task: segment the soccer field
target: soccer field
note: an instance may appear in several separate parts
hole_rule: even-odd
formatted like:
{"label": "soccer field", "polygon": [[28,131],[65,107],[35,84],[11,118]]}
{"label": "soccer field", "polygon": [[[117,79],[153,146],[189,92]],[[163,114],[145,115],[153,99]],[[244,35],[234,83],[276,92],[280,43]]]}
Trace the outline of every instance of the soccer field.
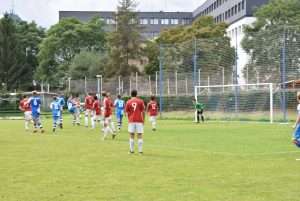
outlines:
{"label": "soccer field", "polygon": [[[292,132],[291,125],[252,123],[226,123],[208,122],[204,124],[196,124],[190,121],[178,120],[157,120],[158,131],[152,133],[149,122],[146,123],[144,138],[144,155],[136,154],[128,155],[129,147],[129,136],[127,132],[126,123],[115,140],[100,141],[100,128],[92,130],[83,127],[72,127],[70,118],[64,118],[64,130],[59,130],[55,133],[50,132],[52,125],[52,119],[43,120],[46,134],[34,134],[24,131],[24,121],[0,120],[0,200],[34,201],[79,200],[130,200],[139,201],[158,200],[162,201],[171,200],[208,200],[225,201],[286,200],[291,201],[300,199],[299,183],[300,177],[299,171],[300,161],[295,160],[300,157],[300,150],[290,143]],[[137,141],[134,147],[137,153]]]}

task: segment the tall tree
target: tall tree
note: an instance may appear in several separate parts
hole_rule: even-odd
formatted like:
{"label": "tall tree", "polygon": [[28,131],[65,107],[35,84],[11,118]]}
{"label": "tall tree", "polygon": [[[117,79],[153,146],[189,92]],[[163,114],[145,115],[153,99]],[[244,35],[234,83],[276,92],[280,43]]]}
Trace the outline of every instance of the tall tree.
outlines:
{"label": "tall tree", "polygon": [[22,71],[24,63],[24,57],[21,48],[20,48],[16,29],[16,25],[13,19],[9,15],[8,13],[5,13],[3,17],[0,21],[0,79],[1,83],[8,88],[15,88],[18,81],[18,78],[22,77]]}
{"label": "tall tree", "polygon": [[79,53],[81,49],[85,48],[88,50],[98,51],[102,51],[105,49],[106,37],[107,33],[103,29],[105,22],[101,20],[99,16],[94,16],[86,23],[81,22],[74,17],[61,20],[60,22],[50,28],[46,33],[46,37],[43,41],[40,46],[40,51],[38,55],[39,65],[35,78],[38,80],[43,80],[48,82],[53,86],[59,86],[59,82],[63,79],[65,79],[69,70],[69,67],[75,55]]}
{"label": "tall tree", "polygon": [[106,70],[109,75],[119,75],[126,76],[130,75],[138,70],[136,63],[144,54],[144,50],[141,39],[139,31],[144,28],[139,25],[138,14],[136,10],[137,4],[134,0],[120,0],[117,8],[117,12],[114,14],[115,30],[108,38],[108,42],[110,49],[109,63]]}
{"label": "tall tree", "polygon": [[299,48],[300,35],[299,31],[300,17],[300,0],[270,0],[269,4],[267,4],[257,9],[255,14],[256,20],[252,25],[246,26],[244,30],[245,36],[242,42],[243,49],[251,56],[251,60],[246,66],[243,71],[244,77],[249,77],[249,82],[274,82],[272,83],[280,82],[281,78],[282,56],[282,50],[285,45],[286,47],[286,64],[288,69],[286,75],[288,80],[295,79],[295,77],[300,77],[300,65],[299,56],[300,52]]}

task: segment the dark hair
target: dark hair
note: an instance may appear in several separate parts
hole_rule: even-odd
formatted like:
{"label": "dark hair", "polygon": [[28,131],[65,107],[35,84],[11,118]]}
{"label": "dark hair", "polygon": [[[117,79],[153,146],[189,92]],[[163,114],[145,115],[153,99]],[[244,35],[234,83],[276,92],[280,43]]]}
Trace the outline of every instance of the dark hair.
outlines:
{"label": "dark hair", "polygon": [[103,97],[107,97],[107,92],[106,91],[102,91],[102,93],[101,93]]}
{"label": "dark hair", "polygon": [[33,95],[37,95],[37,91],[33,91],[32,93]]}
{"label": "dark hair", "polygon": [[57,96],[55,94],[53,97],[53,100],[57,100]]}
{"label": "dark hair", "polygon": [[155,96],[151,96],[151,98],[150,98],[152,101],[155,100]]}
{"label": "dark hair", "polygon": [[23,95],[23,98],[27,98],[27,95]]}
{"label": "dark hair", "polygon": [[196,99],[193,99],[193,101],[196,101]]}
{"label": "dark hair", "polygon": [[71,97],[72,95],[73,94],[69,94],[68,97]]}
{"label": "dark hair", "polygon": [[134,97],[138,96],[137,95],[137,90],[133,89],[131,92],[131,96]]}
{"label": "dark hair", "polygon": [[96,96],[94,96],[94,100],[98,100],[98,97]]}
{"label": "dark hair", "polygon": [[93,93],[89,93],[87,94],[91,96],[92,94]]}
{"label": "dark hair", "polygon": [[121,99],[121,95],[117,95],[117,98],[120,99]]}

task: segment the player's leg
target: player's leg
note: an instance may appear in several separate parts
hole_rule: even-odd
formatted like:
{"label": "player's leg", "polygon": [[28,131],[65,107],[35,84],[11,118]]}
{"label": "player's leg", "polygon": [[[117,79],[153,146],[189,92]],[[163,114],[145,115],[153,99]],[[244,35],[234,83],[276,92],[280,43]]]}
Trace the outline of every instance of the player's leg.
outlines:
{"label": "player's leg", "polygon": [[85,111],[85,127],[88,127],[88,116],[90,111],[91,110],[87,109]]}
{"label": "player's leg", "polygon": [[200,113],[202,122],[204,122],[203,109],[201,109]]}
{"label": "player's leg", "polygon": [[201,122],[200,121],[200,111],[198,110],[196,110],[197,116],[197,123]]}
{"label": "player's leg", "polygon": [[300,136],[300,124],[298,124],[295,130],[293,135],[292,142],[299,148],[300,148],[300,144],[299,140]]}
{"label": "player's leg", "polygon": [[136,123],[136,131],[138,134],[138,141],[139,153],[142,154],[143,154],[143,142],[142,135],[144,131],[144,130],[143,126],[144,127],[143,123]]}
{"label": "player's leg", "polygon": [[37,132],[38,119],[37,121],[38,116],[37,112],[34,111],[32,112],[34,124],[34,128],[32,132],[35,133]]}
{"label": "player's leg", "polygon": [[25,130],[28,131],[30,122],[31,120],[31,112],[30,111],[26,111],[24,112],[25,118]]}
{"label": "player's leg", "polygon": [[53,125],[52,132],[55,132],[56,130],[57,124],[59,124],[60,123],[59,118],[58,116],[53,116]]}
{"label": "player's leg", "polygon": [[156,118],[155,116],[150,116],[150,118],[152,129],[154,132],[156,129],[156,120],[155,122]]}
{"label": "player's leg", "polygon": [[102,140],[106,140],[107,139],[108,131],[109,130],[108,127],[109,118],[105,117],[107,118],[104,118],[104,124],[103,122],[104,128],[103,127],[104,133],[104,135],[102,139]]}
{"label": "player's leg", "polygon": [[116,133],[115,125],[114,127],[114,122],[112,121],[112,117],[110,115],[109,119],[111,127],[114,133],[115,131]]}
{"label": "player's leg", "polygon": [[41,133],[45,132],[44,131],[43,126],[39,119],[39,114],[38,112],[37,124],[40,129]]}
{"label": "player's leg", "polygon": [[128,131],[130,135],[129,143],[130,147],[130,152],[129,150],[128,154],[133,154],[134,152],[134,146],[135,142],[134,141],[134,137],[136,129],[136,127],[135,123],[128,123]]}

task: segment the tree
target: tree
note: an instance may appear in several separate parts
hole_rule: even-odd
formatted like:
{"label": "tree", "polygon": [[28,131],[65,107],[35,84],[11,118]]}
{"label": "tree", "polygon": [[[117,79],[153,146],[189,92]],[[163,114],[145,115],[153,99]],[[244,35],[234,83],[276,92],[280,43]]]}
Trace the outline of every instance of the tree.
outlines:
{"label": "tree", "polygon": [[75,55],[75,56],[70,65],[70,70],[69,68],[68,76],[72,78],[73,79],[83,79],[86,77],[91,77],[96,78],[94,77],[98,74],[102,74],[103,73],[104,65],[106,64],[107,60],[106,54],[100,53],[101,52],[90,51],[86,49],[82,49],[79,54]]}
{"label": "tree", "polygon": [[146,65],[144,70],[147,75],[151,75],[155,74],[155,72],[159,70],[159,62],[158,58],[159,52],[159,45],[156,43],[152,41],[147,41],[146,44],[146,52],[148,60],[148,64]]}
{"label": "tree", "polygon": [[50,28],[46,33],[46,37],[40,45],[40,51],[38,55],[39,65],[35,78],[38,80],[43,80],[48,82],[53,86],[58,86],[58,84],[61,80],[66,78],[69,67],[72,61],[76,54],[80,53],[81,49],[85,48],[92,51],[103,51],[105,47],[107,33],[102,29],[105,24],[105,22],[101,20],[99,16],[94,16],[86,23],[81,22],[74,17],[61,20],[60,22]]}
{"label": "tree", "polygon": [[[225,23],[214,23],[212,16],[204,16],[199,18],[190,26],[180,26],[173,28],[167,28],[162,31],[156,40],[162,46],[163,70],[166,77],[169,73],[173,78],[175,69],[179,73],[191,73],[194,69],[194,60],[195,50],[196,48],[197,62],[197,68],[201,68],[203,70],[201,74],[204,77],[211,77],[212,82],[222,84],[221,76],[222,78],[223,67],[225,72],[225,79],[230,80],[234,58],[234,52],[230,45],[230,39],[226,36],[225,36],[228,25]],[[154,64],[154,66],[147,68],[152,69],[157,69],[157,59],[159,56],[158,50],[152,52],[157,54],[149,56],[149,65]]]}
{"label": "tree", "polygon": [[287,79],[295,79],[295,77],[299,77],[300,62],[299,57],[300,51],[298,47],[300,39],[299,27],[300,21],[300,4],[299,0],[270,0],[269,4],[267,4],[257,9],[255,14],[256,20],[252,25],[246,26],[244,30],[245,36],[242,42],[242,47],[251,57],[250,61],[243,70],[244,77],[249,77],[249,82],[254,82],[258,81],[263,82],[271,82],[275,83],[281,80],[282,52],[283,47],[286,46],[286,61],[288,70],[287,73]]}
{"label": "tree", "polygon": [[142,57],[144,53],[144,49],[142,43],[139,31],[143,28],[139,24],[138,13],[134,10],[136,10],[137,4],[134,0],[121,0],[117,7],[117,11],[114,15],[115,26],[115,30],[108,38],[108,44],[110,48],[109,58],[108,65],[105,71],[110,75],[118,75],[127,76],[138,71],[138,67],[135,63]]}
{"label": "tree", "polygon": [[25,59],[21,49],[20,48],[20,44],[18,40],[17,29],[14,20],[10,17],[8,13],[5,13],[3,17],[0,21],[0,73],[1,85],[2,83],[8,88],[15,88],[18,82],[18,79],[22,77],[22,72],[25,64],[24,59]]}

